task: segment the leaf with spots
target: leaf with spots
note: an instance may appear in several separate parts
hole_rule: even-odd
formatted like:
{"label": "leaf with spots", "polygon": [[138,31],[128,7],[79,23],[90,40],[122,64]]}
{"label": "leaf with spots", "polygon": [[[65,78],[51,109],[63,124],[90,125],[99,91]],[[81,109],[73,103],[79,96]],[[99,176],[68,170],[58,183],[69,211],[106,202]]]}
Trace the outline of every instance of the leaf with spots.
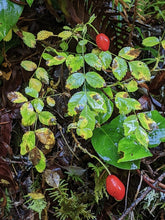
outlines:
{"label": "leaf with spots", "polygon": [[135,130],[135,134],[136,138],[140,144],[146,148],[148,147],[149,142],[149,138],[147,132],[140,126],[136,128],[138,129]]}
{"label": "leaf with spots", "polygon": [[140,122],[144,129],[145,128],[147,130],[152,130],[152,129],[157,127],[157,123],[151,118],[149,117],[144,113],[140,113],[137,115]]}
{"label": "leaf with spots", "polygon": [[123,58],[129,60],[133,60],[139,56],[140,52],[140,51],[141,50],[130,47],[125,47],[120,50],[118,55]]}
{"label": "leaf with spots", "polygon": [[33,61],[24,60],[26,61],[22,61],[20,65],[27,71],[33,71],[37,69],[37,67],[36,63],[32,62]]}
{"label": "leaf with spots", "polygon": [[112,61],[112,56],[110,52],[108,51],[102,51],[99,55],[99,57],[101,61],[102,65],[102,69],[105,70],[109,68]]}
{"label": "leaf with spots", "polygon": [[43,124],[49,126],[56,125],[56,119],[54,115],[48,111],[43,111],[39,113],[39,121]]}
{"label": "leaf with spots", "polygon": [[49,77],[47,72],[44,68],[40,67],[39,66],[35,72],[35,75],[37,79],[46,84],[49,84]]}
{"label": "leaf with spots", "polygon": [[39,95],[37,90],[33,88],[29,87],[26,87],[25,89],[25,93],[30,96],[34,98],[38,98]]}
{"label": "leaf with spots", "polygon": [[25,126],[30,126],[34,124],[36,122],[37,118],[36,113],[35,114],[34,109],[31,103],[29,102],[25,103],[21,106],[20,112],[22,117],[22,125]]}
{"label": "leaf with spots", "polygon": [[85,79],[85,75],[82,73],[75,73],[71,75],[70,75],[67,80],[66,83],[66,88],[72,90],[72,89],[76,89],[80,87],[84,83]]}
{"label": "leaf with spots", "polygon": [[24,155],[30,151],[34,148],[35,148],[35,135],[34,131],[28,131],[23,135],[21,144],[20,145],[20,149],[21,147],[20,151],[21,155]]}
{"label": "leaf with spots", "polygon": [[127,65],[126,61],[122,58],[119,57],[115,57],[112,64],[112,71],[117,80],[120,80],[126,75],[127,71]]}
{"label": "leaf with spots", "polygon": [[54,35],[53,32],[48,31],[44,30],[43,30],[39,32],[38,32],[37,36],[37,40],[40,40],[41,41],[46,39]]}
{"label": "leaf with spots", "polygon": [[10,101],[14,103],[21,103],[29,101],[28,100],[22,93],[18,92],[17,92],[13,91],[15,92],[11,92],[7,94],[7,96]]}
{"label": "leaf with spots", "polygon": [[89,106],[95,111],[97,112],[104,113],[107,111],[107,107],[104,99],[99,93],[92,91],[87,91],[87,98]]}
{"label": "leaf with spots", "polygon": [[36,112],[39,113],[43,110],[44,106],[44,101],[43,103],[42,99],[38,98],[37,99],[33,99],[31,102],[31,103],[33,106]]}
{"label": "leaf with spots", "polygon": [[134,161],[147,157],[152,156],[151,152],[146,148],[138,142],[135,136],[136,135],[130,135],[132,136],[128,136],[121,139],[118,144],[118,153],[121,153],[121,157],[122,158],[118,159],[118,163],[122,164],[123,162]]}
{"label": "leaf with spots", "polygon": [[41,129],[37,129],[35,132],[36,135],[41,143],[49,145],[54,145],[55,143],[55,138],[53,133],[50,129],[46,128],[39,128]]}
{"label": "leaf with spots", "polygon": [[30,78],[29,83],[29,87],[34,89],[38,92],[40,92],[41,88],[42,88],[42,84],[39,80],[34,78]]}
{"label": "leaf with spots", "polygon": [[84,57],[87,64],[92,67],[99,71],[101,70],[102,66],[101,60],[99,59],[97,55],[92,53],[88,53],[87,55],[86,53]]}
{"label": "leaf with spots", "polygon": [[80,55],[75,56],[73,55],[69,55],[66,59],[66,64],[70,72],[73,73],[81,69],[84,65],[84,60],[82,56]]}
{"label": "leaf with spots", "polygon": [[141,109],[141,105],[138,101],[133,98],[129,98],[128,95],[128,93],[124,92],[119,92],[116,94],[115,101],[116,107],[120,109],[119,110],[120,114],[128,114],[132,111],[135,110],[139,110]]}
{"label": "leaf with spots", "polygon": [[32,33],[28,32],[22,31],[23,37],[24,38],[22,38],[24,42],[27,46],[31,48],[35,48],[36,44],[36,40],[34,35]]}
{"label": "leaf with spots", "polygon": [[151,76],[150,71],[148,67],[144,62],[140,61],[131,61],[133,62],[129,62],[129,66],[132,76],[133,76],[137,79],[140,80],[144,80],[149,81]]}

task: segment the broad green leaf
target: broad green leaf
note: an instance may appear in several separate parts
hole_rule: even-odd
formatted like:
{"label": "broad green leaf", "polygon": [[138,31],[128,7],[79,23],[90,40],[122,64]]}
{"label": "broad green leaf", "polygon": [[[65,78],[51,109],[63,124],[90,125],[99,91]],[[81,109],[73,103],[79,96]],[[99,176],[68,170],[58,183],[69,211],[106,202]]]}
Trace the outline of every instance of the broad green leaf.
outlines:
{"label": "broad green leaf", "polygon": [[120,80],[126,75],[127,71],[127,65],[126,61],[122,58],[118,57],[115,57],[113,60],[112,67],[112,71],[117,80]]}
{"label": "broad green leaf", "polygon": [[25,103],[21,106],[20,111],[22,118],[22,125],[25,126],[30,126],[34,124],[37,118],[36,113],[35,114],[34,109],[31,103],[30,102],[26,102],[28,103]]}
{"label": "broad green leaf", "polygon": [[155,111],[151,111],[147,113],[146,113],[149,118],[150,118],[157,123],[157,126],[153,126],[152,131],[151,131],[148,133],[149,137],[149,147],[154,147],[158,146],[161,142],[165,142],[165,119],[158,111],[154,110]]}
{"label": "broad green leaf", "polygon": [[98,73],[94,72],[87,72],[85,77],[86,79],[86,80],[91,87],[96,88],[101,88],[106,86],[106,85],[105,81],[102,76],[101,77]]}
{"label": "broad green leaf", "polygon": [[140,80],[144,80],[149,81],[151,76],[150,71],[147,65],[144,63],[140,61],[131,61],[133,62],[129,62],[129,65],[131,73],[136,79]]}
{"label": "broad green leaf", "polygon": [[155,45],[159,44],[159,39],[156,37],[149,37],[145,38],[142,42],[143,45],[149,47],[155,46]]}
{"label": "broad green leaf", "polygon": [[105,87],[107,88],[103,88],[104,93],[111,99],[113,99],[113,94],[110,86]]}
{"label": "broad green leaf", "polygon": [[39,128],[41,129],[37,129],[35,132],[36,135],[41,143],[49,145],[54,145],[55,143],[55,138],[53,133],[50,129],[46,128]]}
{"label": "broad green leaf", "polygon": [[84,39],[82,40],[81,40],[77,43],[81,46],[83,46],[87,44],[88,42],[88,40]]}
{"label": "broad green leaf", "polygon": [[45,156],[41,150],[39,150],[41,158],[40,159],[38,164],[36,165],[35,166],[36,170],[40,173],[41,173],[45,170],[46,166],[46,160]]}
{"label": "broad green leaf", "polygon": [[145,128],[147,130],[151,130],[157,126],[156,122],[152,119],[148,117],[145,113],[138,113],[137,115],[140,122],[144,129]]}
{"label": "broad green leaf", "polygon": [[7,96],[10,101],[14,103],[21,103],[29,101],[28,100],[22,93],[18,92],[17,92],[13,91],[15,92],[11,92],[7,94]]}
{"label": "broad green leaf", "polygon": [[99,113],[96,118],[99,123],[102,124],[106,122],[111,116],[113,112],[114,107],[113,103],[103,92],[99,91],[97,92],[102,96],[105,101],[106,106],[107,110],[105,113]]}
{"label": "broad green leaf", "polygon": [[124,84],[124,85],[127,89],[128,92],[134,92],[138,90],[138,85],[136,81],[135,80],[131,80],[130,82]]}
{"label": "broad green leaf", "polygon": [[86,140],[87,139],[92,137],[94,128],[95,128],[95,116],[94,111],[93,113],[87,105],[86,105],[84,109],[82,111],[79,117],[79,122],[78,120],[77,127],[78,125],[76,132],[77,130],[77,134]]}
{"label": "broad green leaf", "polygon": [[28,32],[22,31],[23,37],[24,38],[22,38],[24,42],[27,46],[31,48],[35,48],[36,44],[36,40],[34,35],[32,33]]}
{"label": "broad green leaf", "polygon": [[59,37],[63,39],[61,40],[65,40],[71,37],[73,33],[71,32],[73,31],[63,31],[59,33],[58,36]]}
{"label": "broad green leaf", "polygon": [[81,69],[84,65],[84,61],[82,56],[80,55],[75,56],[71,55],[69,55],[66,59],[66,64],[68,68],[71,73],[75,72]]}
{"label": "broad green leaf", "polygon": [[100,71],[102,67],[102,65],[101,61],[98,57],[98,56],[92,53],[87,53],[89,54],[85,54],[84,58],[85,58],[86,63],[97,70],[99,70]]}
{"label": "broad green leaf", "polygon": [[40,92],[40,89],[41,91],[42,86],[41,82],[37,79],[33,78],[30,78],[29,83],[29,87],[34,89],[38,92]]}
{"label": "broad green leaf", "polygon": [[148,135],[146,131],[140,126],[136,129],[135,134],[136,138],[139,142],[140,144],[146,148],[148,147],[149,141]]}
{"label": "broad green leaf", "polygon": [[8,0],[1,0],[0,3],[0,41],[7,35],[9,31],[17,22],[19,18],[20,17],[24,7],[20,5],[14,3]]}
{"label": "broad green leaf", "polygon": [[82,54],[86,52],[86,46],[84,45],[85,46],[80,46],[78,43],[76,47],[76,51],[78,54]]}
{"label": "broad green leaf", "polygon": [[26,60],[24,61],[23,62],[22,60],[21,65],[25,70],[30,71],[34,71],[37,67],[37,66],[34,62]]}
{"label": "broad green leaf", "polygon": [[124,130],[124,135],[127,136],[134,134],[136,130],[139,126],[139,125],[136,115],[131,115],[129,116],[125,119],[123,124]]}
{"label": "broad green leaf", "polygon": [[68,114],[71,116],[75,115],[83,110],[87,103],[87,97],[85,92],[83,91],[79,92],[78,92],[73,95],[70,99],[68,103]]}
{"label": "broad green leaf", "polygon": [[48,96],[47,95],[46,101],[49,106],[54,107],[55,105],[55,101],[52,97]]}
{"label": "broad green leaf", "polygon": [[56,125],[56,120],[55,116],[51,113],[47,111],[41,111],[43,112],[39,113],[39,119],[42,124],[50,126],[55,125]]}
{"label": "broad green leaf", "polygon": [[39,113],[43,110],[44,106],[44,101],[43,103],[42,99],[38,98],[34,99],[31,101],[31,103],[33,106],[36,112]]}
{"label": "broad green leaf", "polygon": [[30,151],[35,147],[35,135],[34,131],[28,131],[23,135],[21,144],[20,145],[21,149],[20,150],[21,155],[24,155]]}
{"label": "broad green leaf", "polygon": [[42,55],[43,59],[48,60],[53,59],[53,56],[47,53],[42,53]]}
{"label": "broad green leaf", "polygon": [[141,104],[136,100],[132,98],[128,98],[128,93],[124,92],[119,92],[118,94],[117,92],[115,99],[115,103],[117,107],[118,108],[119,108],[120,115],[121,114],[127,114],[131,112],[133,110],[140,110],[141,108]]}
{"label": "broad green leaf", "polygon": [[25,89],[25,93],[30,96],[34,98],[38,98],[38,94],[39,95],[37,90],[35,90],[35,89],[30,87],[26,87]]}
{"label": "broad green leaf", "polygon": [[74,89],[79,88],[84,83],[85,79],[85,75],[82,73],[75,73],[71,75],[70,75],[67,80],[66,83],[66,88],[71,90]]}
{"label": "broad green leaf", "polygon": [[34,0],[26,0],[26,1],[31,8],[32,5]]}
{"label": "broad green leaf", "polygon": [[46,62],[47,66],[50,66],[59,65],[65,62],[66,58],[63,56],[58,56],[60,55],[56,56]]}
{"label": "broad green leaf", "polygon": [[50,36],[54,36],[53,32],[48,31],[44,30],[43,30],[39,32],[38,32],[37,36],[37,40],[41,40],[41,41],[46,39],[50,37]]}
{"label": "broad green leaf", "polygon": [[165,40],[161,41],[161,43],[164,50],[165,48]]}
{"label": "broad green leaf", "polygon": [[118,144],[118,152],[122,152],[123,154],[123,155],[119,160],[118,158],[118,163],[121,164],[124,162],[136,161],[137,160],[147,157],[152,156],[152,155],[148,149],[143,146],[139,143],[134,135],[130,136],[128,136],[121,139]]}
{"label": "broad green leaf", "polygon": [[49,79],[47,71],[43,68],[42,67],[38,67],[36,71],[35,70],[35,74],[37,78],[38,79],[42,82],[46,84],[49,84]]}
{"label": "broad green leaf", "polygon": [[[98,154],[105,162],[121,169],[133,170],[138,169],[139,169],[140,165],[140,160],[136,160],[131,162],[125,162],[119,163],[118,160],[120,159],[120,155],[118,152],[118,144],[120,140],[124,137],[124,133],[123,124],[125,117],[124,115],[120,115],[114,119],[108,124],[106,124],[100,127],[95,129],[94,132],[92,139],[92,144],[94,148]],[[129,142],[127,142],[127,147],[129,144]]]}
{"label": "broad green leaf", "polygon": [[107,109],[106,104],[104,99],[99,93],[92,91],[87,91],[87,95],[86,93],[87,97],[88,103],[93,110],[97,112],[104,113],[108,112],[107,111]]}
{"label": "broad green leaf", "polygon": [[104,51],[106,52],[102,51],[99,55],[99,57],[101,61],[102,65],[102,69],[106,70],[107,69],[109,68],[112,60],[112,56],[110,52],[108,51]]}
{"label": "broad green leaf", "polygon": [[68,47],[68,43],[64,41],[63,40],[60,44],[60,46],[63,51],[67,51],[69,46]]}
{"label": "broad green leaf", "polygon": [[129,60],[133,60],[139,56],[140,52],[140,51],[141,50],[130,47],[125,47],[120,50],[118,55],[123,58]]}

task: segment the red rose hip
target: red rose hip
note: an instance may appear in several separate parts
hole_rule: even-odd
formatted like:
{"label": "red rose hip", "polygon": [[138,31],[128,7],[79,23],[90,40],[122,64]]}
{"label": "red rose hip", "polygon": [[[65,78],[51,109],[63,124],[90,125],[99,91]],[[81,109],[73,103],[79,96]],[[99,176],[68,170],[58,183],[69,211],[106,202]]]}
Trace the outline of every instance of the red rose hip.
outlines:
{"label": "red rose hip", "polygon": [[110,40],[109,39],[105,34],[101,33],[97,35],[96,38],[96,43],[99,49],[101,49],[103,51],[107,51],[109,48],[110,44]]}
{"label": "red rose hip", "polygon": [[106,180],[106,187],[108,194],[115,198],[115,199],[119,201],[123,199],[125,195],[125,187],[123,183],[114,175],[108,175],[107,179]]}

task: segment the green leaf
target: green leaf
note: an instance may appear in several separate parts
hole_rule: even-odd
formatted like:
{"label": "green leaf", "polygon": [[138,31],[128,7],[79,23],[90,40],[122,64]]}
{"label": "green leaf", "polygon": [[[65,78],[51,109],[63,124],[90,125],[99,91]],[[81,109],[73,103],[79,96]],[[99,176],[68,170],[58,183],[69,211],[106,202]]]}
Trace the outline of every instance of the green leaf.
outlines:
{"label": "green leaf", "polygon": [[125,119],[123,124],[124,130],[124,135],[127,136],[134,134],[136,130],[139,126],[139,125],[136,115],[133,115],[129,116]]}
{"label": "green leaf", "polygon": [[132,98],[128,98],[128,93],[124,92],[120,92],[116,94],[115,101],[117,108],[119,108],[120,115],[121,114],[127,114],[131,112],[133,110],[140,110],[141,108],[141,104],[136,100]]}
{"label": "green leaf", "polygon": [[108,51],[104,51],[106,52],[102,51],[99,55],[99,57],[101,61],[102,65],[102,69],[106,70],[107,69],[109,68],[112,61],[112,56],[110,52]]}
{"label": "green leaf", "polygon": [[43,103],[42,99],[38,98],[37,99],[33,99],[31,102],[31,103],[33,106],[36,112],[39,113],[43,110],[44,106],[44,101]]}
{"label": "green leaf", "polygon": [[34,0],[26,0],[26,1],[31,8],[32,5]]}
{"label": "green leaf", "polygon": [[73,95],[70,99],[68,103],[68,114],[71,116],[75,115],[83,110],[87,103],[87,97],[85,92],[83,91],[79,92],[78,92]]}
{"label": "green leaf", "polygon": [[75,73],[71,75],[70,75],[67,80],[66,83],[66,88],[71,90],[74,89],[79,88],[84,83],[85,79],[85,75],[82,73]]}
{"label": "green leaf", "polygon": [[46,101],[49,106],[54,107],[55,105],[55,101],[52,97],[48,96],[47,95]]}
{"label": "green leaf", "polygon": [[48,60],[53,59],[53,56],[47,53],[42,53],[42,55],[43,59]]}
{"label": "green leaf", "polygon": [[127,71],[127,65],[126,61],[122,58],[119,57],[115,57],[112,64],[112,71],[117,80],[120,80],[126,75]]}
{"label": "green leaf", "polygon": [[26,60],[24,61],[23,62],[22,60],[21,65],[25,70],[30,71],[34,71],[37,67],[37,66],[34,62]]}
{"label": "green leaf", "polygon": [[0,41],[7,35],[9,31],[17,22],[19,18],[20,17],[24,7],[20,5],[14,3],[8,0],[1,0],[0,3]]}
{"label": "green leaf", "polygon": [[21,149],[20,150],[21,155],[24,155],[30,151],[35,147],[35,135],[34,131],[28,131],[23,135],[21,144],[20,145]]}
{"label": "green leaf", "polygon": [[67,51],[69,46],[68,47],[68,43],[64,41],[63,40],[60,44],[60,46],[63,51]]}
{"label": "green leaf", "polygon": [[135,137],[134,135],[130,136],[125,137],[119,141],[118,146],[118,152],[122,152],[124,154],[118,161],[118,163],[122,164],[123,162],[127,162],[134,161],[147,157],[152,156],[152,155],[148,149],[141,145],[139,143]]}
{"label": "green leaf", "polygon": [[161,43],[164,50],[165,48],[165,40],[161,41]]}
{"label": "green leaf", "polygon": [[85,54],[84,58],[85,58],[86,63],[97,70],[99,70],[100,71],[102,67],[102,65],[101,61],[98,57],[98,56],[92,53],[87,53],[89,54]]}
{"label": "green leaf", "polygon": [[104,81],[103,77],[101,77],[98,73],[94,72],[87,72],[85,77],[89,85],[94,88],[101,88],[106,86],[105,79]]}
{"label": "green leaf", "polygon": [[48,31],[44,30],[43,30],[39,32],[38,32],[37,36],[37,40],[40,40],[41,41],[46,39],[54,35],[53,32]]}
{"label": "green leaf", "polygon": [[147,65],[144,63],[140,61],[131,61],[133,62],[129,62],[129,65],[131,73],[135,78],[139,80],[143,80],[150,81],[150,77],[151,77],[150,71]]}
{"label": "green leaf", "polygon": [[140,122],[144,129],[145,128],[147,130],[151,130],[156,127],[157,127],[157,125],[155,121],[147,116],[145,113],[138,113],[137,115]]}
{"label": "green leaf", "polygon": [[159,39],[156,37],[149,37],[145,38],[142,42],[143,45],[149,47],[155,46],[155,45],[159,44]]}
{"label": "green leaf", "polygon": [[140,51],[141,50],[130,47],[125,47],[120,50],[118,55],[123,58],[129,60],[133,60],[139,56],[140,52]]}
{"label": "green leaf", "polygon": [[50,126],[55,125],[56,125],[56,120],[55,116],[51,113],[47,111],[41,111],[43,112],[39,113],[39,119],[42,124]]}
{"label": "green leaf", "polygon": [[148,133],[149,137],[149,146],[150,148],[158,146],[161,142],[165,142],[165,119],[158,111],[154,110],[155,111],[151,111],[146,113],[149,118],[150,118],[157,123],[157,126],[153,126],[152,131],[151,131]]}
{"label": "green leaf", "polygon": [[93,110],[97,112],[103,113],[107,112],[107,109],[105,101],[102,96],[98,93],[93,91],[87,91],[87,95],[86,93],[87,97],[88,103]]}
{"label": "green leaf", "polygon": [[37,79],[38,79],[42,82],[46,84],[49,84],[49,79],[47,71],[43,68],[42,67],[38,67],[36,71],[35,70],[35,75]]}
{"label": "green leaf", "polygon": [[79,122],[78,120],[77,127],[78,125],[76,132],[77,130],[77,134],[86,140],[87,139],[92,137],[94,128],[95,128],[95,116],[94,111],[93,113],[87,105],[86,105],[84,109],[82,111],[79,117]]}
{"label": "green leaf", "polygon": [[45,170],[46,166],[46,160],[45,156],[41,150],[39,150],[40,154],[40,158],[41,157],[38,164],[36,165],[35,166],[36,170],[40,173],[41,173]]}
{"label": "green leaf", "polygon": [[29,87],[34,89],[38,92],[40,92],[40,89],[41,91],[42,86],[41,82],[37,79],[33,78],[30,78],[29,83]]}
{"label": "green leaf", "polygon": [[85,46],[80,46],[78,43],[76,47],[76,52],[79,54],[85,53],[86,51],[86,46],[84,45]]}
{"label": "green leaf", "polygon": [[135,134],[136,138],[139,142],[140,144],[146,148],[148,147],[149,141],[148,135],[146,131],[140,126],[136,129]]}
{"label": "green leaf", "polygon": [[87,44],[88,42],[88,40],[84,39],[82,40],[81,40],[77,43],[81,46],[83,46]]}
{"label": "green leaf", "polygon": [[35,114],[32,104],[30,102],[26,102],[28,103],[25,103],[21,106],[20,111],[22,118],[22,125],[25,126],[30,126],[34,124],[37,118],[36,113]]}
{"label": "green leaf", "polygon": [[113,112],[114,107],[113,103],[105,94],[100,91],[97,92],[103,97],[103,98],[105,102],[107,110],[105,113],[99,113],[96,118],[100,124],[102,124],[106,122],[111,116]]}
{"label": "green leaf", "polygon": [[90,20],[86,23],[90,24],[94,21],[96,17],[94,13],[89,19]]}
{"label": "green leaf", "polygon": [[58,36],[59,37],[63,39],[61,40],[65,40],[71,37],[73,33],[71,32],[73,31],[63,31],[59,33]]}
{"label": "green leaf", "polygon": [[[119,163],[118,160],[120,159],[120,155],[118,152],[118,144],[120,140],[124,137],[124,133],[123,124],[125,117],[124,115],[120,115],[114,119],[108,124],[103,125],[102,127],[94,129],[94,133],[92,139],[92,144],[94,148],[98,154],[105,162],[121,169],[133,170],[141,168],[140,167],[140,160],[136,160],[131,162],[125,162]],[[128,143],[127,141],[127,145],[129,145]]]}
{"label": "green leaf", "polygon": [[84,65],[84,61],[82,56],[80,55],[75,56],[71,55],[69,55],[66,59],[66,64],[68,68],[71,73],[75,72],[81,69]]}
{"label": "green leaf", "polygon": [[23,37],[24,38],[22,38],[24,42],[27,46],[31,48],[35,48],[36,44],[36,40],[34,35],[32,33],[28,32],[22,31]]}
{"label": "green leaf", "polygon": [[29,101],[28,100],[22,93],[18,92],[11,92],[7,94],[8,99],[12,102],[15,103],[21,103]]}
{"label": "green leaf", "polygon": [[53,133],[50,129],[46,128],[39,128],[41,129],[37,129],[35,132],[35,133],[38,138],[40,142],[46,145],[54,145],[55,143],[55,138]]}
{"label": "green leaf", "polygon": [[135,80],[131,80],[130,82],[124,84],[124,85],[127,89],[128,92],[134,92],[138,90],[138,85],[136,81]]}
{"label": "green leaf", "polygon": [[34,98],[38,98],[38,94],[39,95],[37,90],[35,90],[35,89],[30,87],[26,87],[25,89],[25,93],[30,96]]}

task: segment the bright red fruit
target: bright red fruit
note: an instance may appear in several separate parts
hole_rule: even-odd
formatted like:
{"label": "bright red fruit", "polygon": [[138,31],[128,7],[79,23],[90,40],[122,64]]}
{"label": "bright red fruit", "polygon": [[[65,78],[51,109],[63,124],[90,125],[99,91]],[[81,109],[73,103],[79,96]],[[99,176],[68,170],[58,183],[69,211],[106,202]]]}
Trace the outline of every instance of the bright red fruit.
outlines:
{"label": "bright red fruit", "polygon": [[106,188],[108,193],[117,200],[119,201],[123,199],[125,195],[125,187],[123,183],[114,175],[108,175],[107,179],[106,180]]}
{"label": "bright red fruit", "polygon": [[96,38],[96,43],[99,49],[101,49],[103,51],[107,51],[109,48],[110,44],[110,40],[109,39],[105,34],[101,33],[97,35]]}

